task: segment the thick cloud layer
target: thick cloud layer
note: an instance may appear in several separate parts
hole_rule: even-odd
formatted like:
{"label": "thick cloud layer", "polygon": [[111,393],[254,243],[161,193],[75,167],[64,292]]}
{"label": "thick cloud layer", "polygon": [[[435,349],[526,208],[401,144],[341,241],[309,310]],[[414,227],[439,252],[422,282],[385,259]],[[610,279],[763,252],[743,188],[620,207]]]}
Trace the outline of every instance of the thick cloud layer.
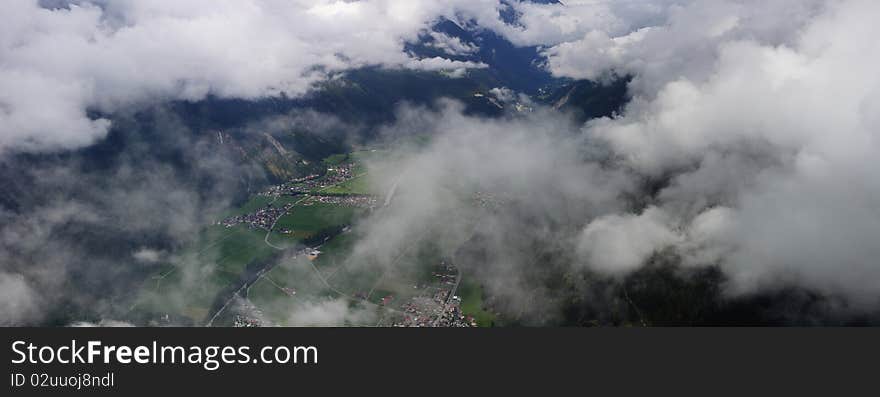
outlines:
{"label": "thick cloud layer", "polygon": [[[153,1],[81,1],[58,9],[41,8],[36,1],[13,1],[0,17],[0,151],[42,151],[86,146],[105,135],[109,121],[88,116],[90,110],[109,112],[128,106],[165,99],[199,99],[208,94],[246,98],[307,92],[311,84],[339,71],[366,65],[455,70],[483,66],[440,59],[414,59],[404,51],[404,42],[415,39],[441,15],[472,27],[492,29],[518,45],[543,45],[547,69],[559,76],[600,80],[627,75],[632,100],[619,115],[576,126],[547,110],[494,120],[463,116],[456,104],[445,104],[438,111],[404,108],[386,134],[430,133],[437,137],[431,144],[372,169],[401,185],[394,204],[366,223],[368,231],[355,252],[387,265],[393,253],[431,226],[453,236],[479,232],[487,258],[479,269],[491,292],[510,301],[513,307],[526,307],[553,292],[533,284],[535,258],[548,253],[564,256],[567,265],[617,277],[636,271],[660,251],[673,249],[687,266],[719,265],[726,275],[729,294],[741,294],[794,285],[845,298],[858,305],[876,305],[880,294],[880,196],[878,124],[880,120],[880,30],[874,20],[880,13],[880,3],[869,0],[570,1],[567,5],[514,3],[518,22],[508,25],[500,18],[498,1],[272,1]],[[0,273],[0,290],[15,291],[2,308],[27,322],[39,304],[39,294],[18,274]],[[450,215],[479,192],[491,192],[507,200],[499,210],[480,215],[481,223],[453,222]],[[471,46],[437,33],[434,44],[451,56],[475,51]],[[337,315],[325,317],[318,307],[305,323],[326,324],[346,315],[332,304]],[[132,254],[135,261],[148,262],[162,252],[146,246]],[[17,220],[14,224],[39,230],[40,220]],[[46,210],[45,219],[73,214]]]}
{"label": "thick cloud layer", "polygon": [[[531,317],[550,317],[557,314],[548,297],[552,293],[540,277],[571,271],[572,258],[557,261],[563,269],[553,269],[549,264],[535,265],[542,254],[549,252],[568,257],[575,255],[578,234],[588,220],[625,211],[628,207],[623,195],[636,191],[636,177],[625,170],[609,169],[599,164],[602,153],[595,153],[571,120],[547,109],[498,119],[487,119],[463,115],[461,104],[444,102],[438,111],[406,107],[400,110],[397,122],[385,130],[385,135],[394,141],[414,133],[434,136],[426,147],[404,147],[396,150],[397,156],[386,156],[371,165],[371,174],[397,187],[384,186],[384,191],[395,191],[389,205],[361,224],[362,236],[354,249],[352,266],[376,266],[381,270],[393,269],[400,253],[429,242],[445,257],[478,278],[493,296],[515,311],[527,311]],[[471,252],[458,252],[473,244]]]}
{"label": "thick cloud layer", "polygon": [[[183,2],[170,0],[18,0],[6,5],[0,19],[0,151],[50,151],[87,146],[106,135],[109,121],[88,113],[94,109],[106,113],[134,104],[151,103],[171,99],[197,100],[211,94],[223,97],[252,98],[281,95],[296,96],[337,72],[368,65],[423,70],[447,70],[452,77],[461,76],[467,69],[486,67],[480,63],[456,61],[439,57],[418,60],[405,51],[405,43],[419,39],[441,16],[472,28],[494,30],[517,45],[555,45],[581,39],[587,32],[622,36],[632,30],[664,21],[672,5],[682,1],[664,0],[613,2],[571,1],[567,5],[495,0],[370,0],[354,1],[332,0],[200,0]],[[475,48],[450,37],[433,32],[434,43],[451,56],[474,52]],[[519,15],[515,24],[510,24],[501,16],[505,11]],[[566,74],[564,66],[554,65],[554,70]],[[565,43],[554,50],[564,54]]]}
{"label": "thick cloud layer", "polygon": [[42,8],[37,0],[18,0],[5,5],[0,18],[0,151],[12,150],[41,151],[81,147],[105,136],[110,121],[87,116],[87,110],[110,112],[131,104],[171,99],[199,100],[209,94],[225,97],[252,98],[285,94],[296,97],[309,89],[310,85],[334,72],[367,65],[459,71],[484,65],[438,58],[418,60],[404,52],[404,43],[415,38],[441,16],[455,17],[459,9],[497,17],[497,1],[407,1],[379,0],[355,2],[316,0],[280,1],[276,0],[134,1],[90,1],[44,2],[60,8]]}
{"label": "thick cloud layer", "polygon": [[610,70],[636,75],[632,88],[635,98],[621,117],[590,122],[584,132],[607,143],[626,165],[650,176],[673,172],[672,184],[658,195],[662,208],[679,221],[669,226],[690,239],[702,263],[708,249],[733,278],[732,290],[750,291],[769,283],[788,282],[843,294],[861,301],[875,302],[880,293],[877,237],[880,233],[880,180],[874,174],[880,154],[877,129],[879,80],[875,71],[880,67],[880,43],[869,38],[880,33],[871,16],[880,13],[877,2],[855,0],[835,2],[701,2],[679,9],[667,24],[608,40],[592,37],[551,49],[551,66],[559,73],[593,77]]}
{"label": "thick cloud layer", "polygon": [[[6,5],[0,19],[0,151],[52,151],[86,146],[105,136],[111,123],[89,111],[109,113],[128,106],[173,99],[198,100],[210,94],[222,97],[251,98],[282,95],[296,96],[337,72],[368,65],[423,70],[447,70],[452,77],[461,76],[467,69],[486,67],[481,63],[455,61],[441,57],[416,59],[405,51],[405,42],[414,41],[442,16],[469,27],[495,30],[518,45],[553,45],[583,37],[584,33],[598,30],[618,35],[662,19],[668,2],[649,1],[616,3],[573,2],[567,6],[486,0],[374,0],[352,1],[330,0],[248,0],[196,1],[18,0]],[[445,35],[433,33],[434,43],[451,56],[476,51],[473,47]],[[503,21],[501,10],[514,10],[520,17],[514,26]]]}
{"label": "thick cloud layer", "polygon": [[142,279],[179,254],[180,248],[197,239],[201,230],[235,198],[249,174],[260,172],[245,164],[240,164],[210,140],[200,138],[181,125],[176,117],[159,108],[134,120],[119,119],[117,126],[125,131],[113,131],[115,143],[96,150],[57,156],[44,156],[32,161],[30,156],[12,156],[0,159],[0,176],[4,190],[0,200],[0,326],[62,322],[106,316],[113,318],[126,314],[115,301],[140,289]]}
{"label": "thick cloud layer", "polygon": [[[428,185],[448,186],[456,179],[519,181],[532,189],[518,192],[539,205],[524,212],[530,220],[537,214],[566,214],[583,222],[576,243],[564,248],[576,252],[582,265],[610,275],[626,274],[642,266],[654,254],[670,247],[683,255],[684,264],[697,266],[720,265],[726,275],[728,292],[736,295],[795,285],[846,299],[858,308],[877,304],[879,295],[880,178],[875,175],[880,157],[877,123],[880,118],[880,43],[872,39],[880,33],[872,17],[880,14],[880,5],[868,0],[771,2],[718,0],[664,8],[656,24],[621,34],[601,25],[580,38],[548,48],[549,66],[554,73],[582,79],[630,74],[632,101],[619,116],[591,121],[581,129],[583,144],[592,150],[607,149],[614,168],[631,178],[629,186],[645,180],[661,184],[658,193],[641,192],[649,206],[601,213],[576,212],[543,200],[554,192],[600,191],[612,198],[627,192],[591,187],[592,173],[582,169],[570,175],[555,169],[574,143],[547,133],[551,120],[513,126],[446,115],[437,123],[459,143],[445,146],[443,140],[413,163],[404,163],[399,169],[422,170],[418,191],[429,192],[412,203],[417,208],[399,218],[413,221],[433,212],[424,204],[447,199]],[[516,249],[516,239],[500,240],[499,258]],[[532,178],[530,163],[553,175]],[[484,138],[492,141],[491,149],[466,155],[483,147]],[[532,131],[529,139],[513,140],[522,130]],[[459,171],[436,175],[450,166],[448,162]],[[586,202],[584,197],[572,194],[571,199]],[[543,183],[548,180],[555,184],[550,191]],[[510,135],[492,133],[498,127]],[[556,145],[539,144],[546,138]]]}

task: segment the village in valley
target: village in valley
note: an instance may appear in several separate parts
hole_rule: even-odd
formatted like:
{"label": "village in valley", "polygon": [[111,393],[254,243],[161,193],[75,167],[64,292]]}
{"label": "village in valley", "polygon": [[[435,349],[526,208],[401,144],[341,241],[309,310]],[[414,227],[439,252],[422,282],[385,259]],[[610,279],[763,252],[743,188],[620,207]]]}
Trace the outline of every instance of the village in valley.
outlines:
{"label": "village in valley", "polygon": [[[482,307],[482,293],[472,282],[463,282],[464,276],[451,259],[404,250],[397,255],[397,268],[379,268],[363,265],[352,251],[357,238],[357,220],[391,202],[370,190],[365,168],[352,154],[328,164],[323,174],[311,174],[263,189],[237,210],[218,220],[208,229],[202,246],[194,248],[194,255],[217,262],[217,270],[205,277],[204,288],[187,291],[171,290],[180,272],[173,268],[157,276],[147,285],[141,305],[159,317],[158,325],[169,319],[168,301],[179,294],[187,300],[182,311],[173,314],[172,318],[188,318],[195,323],[204,321],[204,325],[244,327],[302,325],[290,314],[309,307],[342,298],[352,308],[370,313],[369,320],[354,319],[346,325],[394,327],[471,327],[491,325],[493,315]],[[497,199],[485,194],[476,194],[473,201],[477,205],[493,204]],[[469,290],[462,294],[464,284]]]}
{"label": "village in valley", "polygon": [[[259,194],[259,196],[272,199],[263,207],[248,213],[232,216],[217,222],[227,228],[240,224],[244,224],[251,228],[255,228],[271,231],[277,220],[282,216],[291,212],[296,205],[303,206],[310,206],[316,204],[321,204],[362,208],[372,210],[377,205],[377,198],[373,195],[358,191],[327,192],[328,188],[336,187],[364,175],[354,175],[354,163],[348,162],[327,169],[327,174],[323,175],[313,174],[305,177],[292,180],[286,183],[272,186]],[[294,202],[287,201],[282,204],[275,204],[280,197],[290,198],[295,197],[299,199]]]}

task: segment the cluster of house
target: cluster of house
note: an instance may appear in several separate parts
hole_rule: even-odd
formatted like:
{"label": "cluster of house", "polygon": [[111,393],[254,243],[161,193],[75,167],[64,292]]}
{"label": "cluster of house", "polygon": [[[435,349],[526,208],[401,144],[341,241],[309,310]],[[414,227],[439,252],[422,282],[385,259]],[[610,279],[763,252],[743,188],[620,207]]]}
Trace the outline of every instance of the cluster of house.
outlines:
{"label": "cluster of house", "polygon": [[265,318],[262,311],[246,299],[242,299],[237,302],[237,306],[235,309],[236,313],[233,318],[233,327],[261,327],[271,325],[266,323],[261,319]]}
{"label": "cluster of house", "polygon": [[341,183],[354,177],[354,164],[350,163],[344,163],[333,167],[328,168],[326,174],[322,175],[316,174],[312,174],[304,177],[293,179],[283,184],[272,186],[260,194],[267,196],[290,195],[296,195],[314,192],[323,188]]}
{"label": "cluster of house", "polygon": [[260,327],[262,324],[258,319],[246,316],[236,315],[233,321],[233,327]]}
{"label": "cluster of house", "polygon": [[344,182],[354,177],[354,164],[350,163],[345,163],[327,169],[326,174],[322,177],[316,175],[312,175],[291,181],[284,185],[280,193],[295,194],[307,193]]}
{"label": "cluster of house", "polygon": [[240,224],[247,224],[249,228],[260,228],[266,230],[270,230],[276,220],[288,212],[293,207],[293,203],[288,203],[283,206],[279,207],[269,204],[253,213],[231,217],[218,222],[220,224],[228,228]]}
{"label": "cluster of house", "polygon": [[[453,294],[456,289],[459,275],[456,267],[444,261],[431,273],[436,283],[433,287],[421,286],[427,294],[416,296],[401,306],[403,314],[391,325],[397,327],[476,327],[477,325],[473,318],[461,312],[461,298]],[[387,305],[383,298],[383,305]],[[413,287],[418,289],[419,285]]]}
{"label": "cluster of house", "polygon": [[284,184],[271,186],[265,191],[260,194],[267,196],[290,195],[294,195],[308,192],[315,188],[319,184],[318,180],[322,176],[318,174],[312,174],[304,177],[293,179]]}
{"label": "cluster of house", "polygon": [[313,195],[312,197],[303,203],[303,205],[309,205],[317,203],[366,208],[375,208],[377,204],[377,200],[374,196],[358,195],[348,195],[344,196],[334,195]]}
{"label": "cluster of house", "polygon": [[326,173],[325,182],[329,185],[339,183],[354,177],[354,163],[343,163],[336,166],[328,168]]}
{"label": "cluster of house", "polygon": [[477,327],[477,323],[473,317],[462,313],[461,308],[461,298],[458,296],[452,296],[443,307],[441,312],[438,317],[433,326],[438,327]]}
{"label": "cluster of house", "polygon": [[450,290],[440,289],[432,296],[417,296],[402,306],[403,315],[391,326],[398,327],[476,327],[477,325],[473,318],[462,313],[461,308],[461,298],[457,296],[449,297]]}

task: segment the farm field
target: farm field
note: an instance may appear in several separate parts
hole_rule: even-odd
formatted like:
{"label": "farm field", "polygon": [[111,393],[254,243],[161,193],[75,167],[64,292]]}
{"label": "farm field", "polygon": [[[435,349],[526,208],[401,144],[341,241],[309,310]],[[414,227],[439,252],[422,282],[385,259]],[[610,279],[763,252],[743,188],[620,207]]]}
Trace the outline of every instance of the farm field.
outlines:
{"label": "farm field", "polygon": [[[327,204],[312,204],[310,205],[296,205],[286,214],[278,219],[272,234],[272,241],[287,239],[303,240],[313,236],[317,233],[333,228],[351,224],[357,216],[362,213],[363,209],[352,207]],[[284,233],[285,229],[289,233]]]}
{"label": "farm field", "polygon": [[131,310],[185,318],[196,323],[201,322],[208,313],[215,297],[226,287],[237,281],[249,263],[268,258],[274,251],[263,242],[264,233],[241,226],[226,228],[219,226],[210,226],[202,232],[201,241],[183,252],[144,284]]}
{"label": "farm field", "polygon": [[473,316],[479,327],[489,327],[493,326],[495,319],[495,314],[485,310],[483,306],[483,293],[482,288],[478,283],[466,277],[462,280],[458,293],[462,300],[461,309],[463,314]]}
{"label": "farm field", "polygon": [[320,192],[330,194],[372,194],[371,187],[368,174],[363,174],[349,180],[323,190]]}

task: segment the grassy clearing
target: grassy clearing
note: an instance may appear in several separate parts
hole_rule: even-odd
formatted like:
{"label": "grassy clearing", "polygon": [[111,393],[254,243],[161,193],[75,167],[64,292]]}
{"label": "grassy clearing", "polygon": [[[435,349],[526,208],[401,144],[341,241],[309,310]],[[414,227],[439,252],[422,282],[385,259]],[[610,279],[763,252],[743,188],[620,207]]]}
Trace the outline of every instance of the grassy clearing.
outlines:
{"label": "grassy clearing", "polygon": [[347,154],[334,154],[323,159],[324,164],[329,166],[333,166],[341,164],[348,160],[350,156]]}
{"label": "grassy clearing", "polygon": [[364,150],[360,150],[349,153],[349,159],[353,162],[357,164],[362,164],[372,160],[378,159],[386,157],[390,154],[390,151],[383,149],[366,149]]}
{"label": "grassy clearing", "polygon": [[333,286],[337,289],[349,295],[362,298],[366,296],[382,275],[381,269],[371,267],[358,263],[348,263],[346,266],[338,271],[329,282]]}
{"label": "grassy clearing", "polygon": [[255,212],[261,208],[265,207],[268,203],[272,202],[273,198],[271,197],[259,195],[254,195],[245,203],[239,207],[228,211],[223,214],[223,218],[247,214]]}
{"label": "grassy clearing", "polygon": [[282,207],[287,204],[294,204],[298,202],[304,198],[301,196],[279,196],[275,202],[274,201],[273,206],[278,207]]}
{"label": "grassy clearing", "polygon": [[324,277],[328,277],[337,271],[345,265],[346,261],[349,257],[356,241],[356,236],[352,233],[344,233],[335,237],[323,245],[320,249],[322,253],[314,262],[315,265]]}
{"label": "grassy clearing", "polygon": [[493,326],[495,319],[495,315],[487,311],[483,308],[483,295],[482,286],[465,276],[462,280],[457,293],[462,298],[461,309],[463,314],[473,316],[477,323],[481,327],[489,327]]}
{"label": "grassy clearing", "polygon": [[371,194],[371,186],[368,175],[364,174],[353,178],[320,191],[323,193],[334,194]]}
{"label": "grassy clearing", "polygon": [[255,230],[249,229],[243,226],[237,226],[229,229],[235,229],[235,235],[222,241],[216,248],[217,262],[219,270],[235,274],[240,274],[248,263],[254,260],[264,259],[273,253],[273,249],[265,244],[264,240],[265,232],[261,230]]}
{"label": "grassy clearing", "polygon": [[329,228],[337,226],[350,224],[352,221],[362,210],[354,207],[338,206],[329,204],[314,204],[307,206],[299,205],[294,207],[285,215],[280,218],[276,224],[275,229],[277,230],[286,229],[294,231],[297,238],[306,238],[317,232]]}

